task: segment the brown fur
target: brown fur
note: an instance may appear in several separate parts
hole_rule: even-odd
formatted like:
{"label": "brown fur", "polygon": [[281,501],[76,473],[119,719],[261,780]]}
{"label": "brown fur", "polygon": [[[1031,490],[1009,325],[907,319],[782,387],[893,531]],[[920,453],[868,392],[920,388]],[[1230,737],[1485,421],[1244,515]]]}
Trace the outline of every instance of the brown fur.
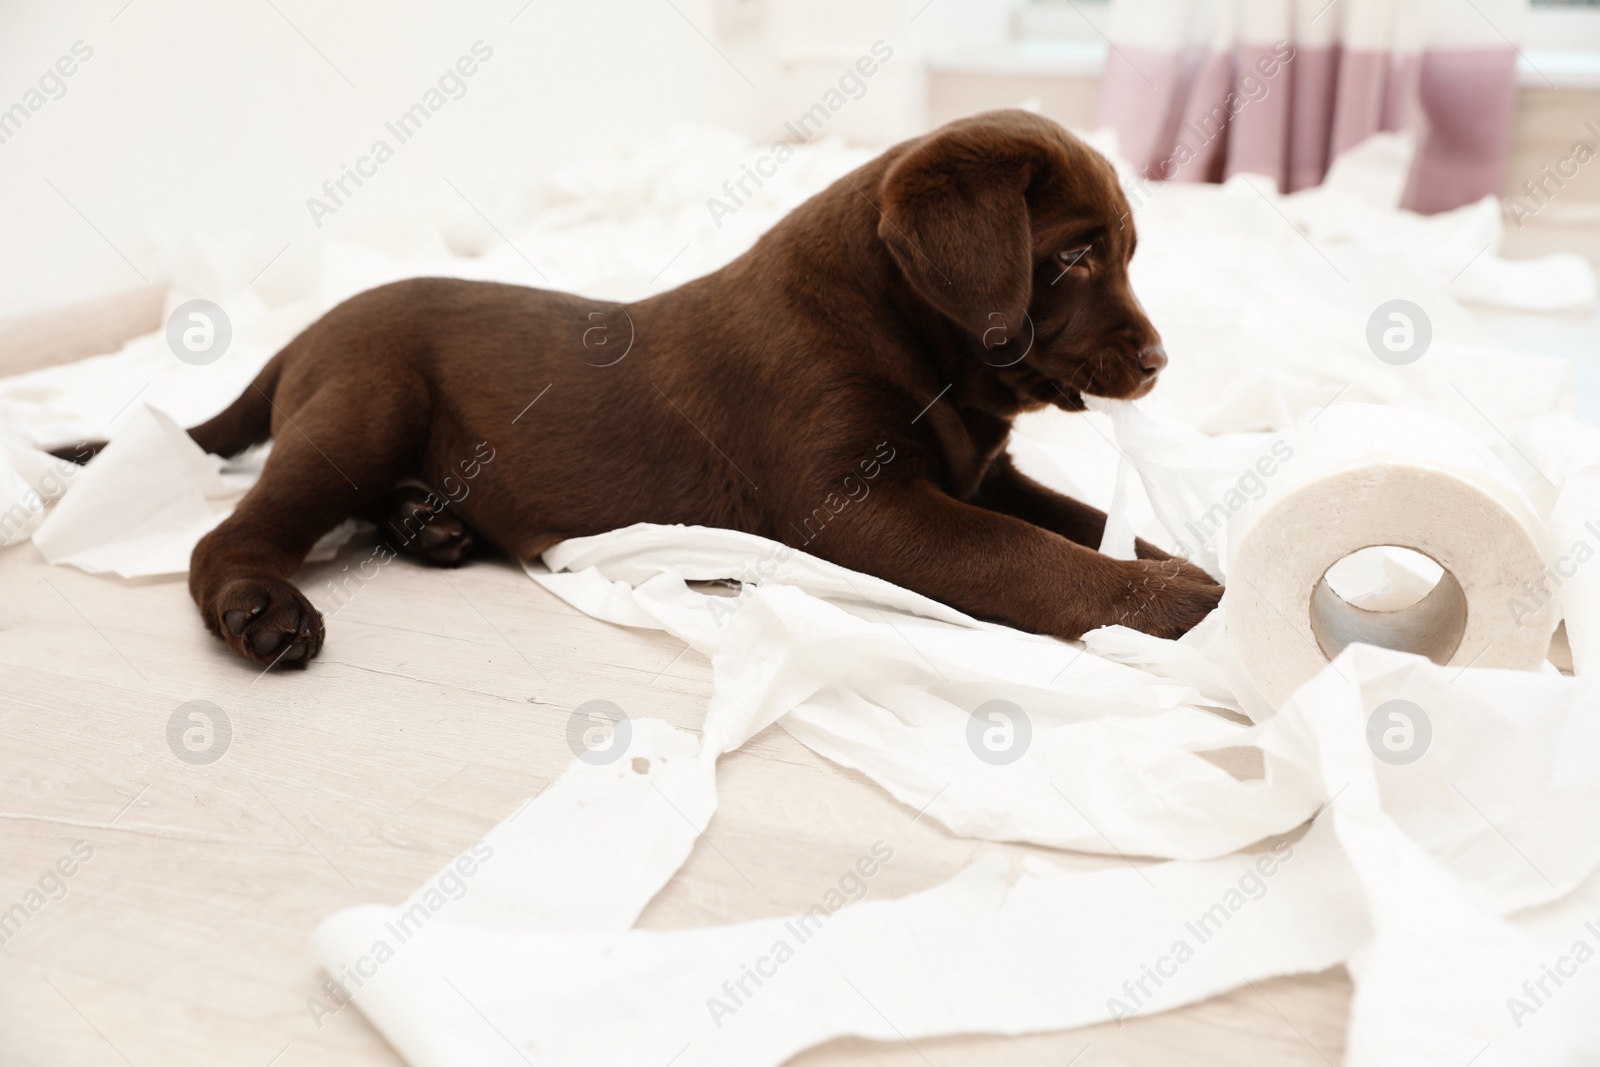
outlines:
{"label": "brown fur", "polygon": [[[1110,164],[1054,123],[1021,111],[975,116],[895,147],[808,200],[723,270],[630,305],[501,284],[422,278],[373,289],[338,306],[287,345],[234,404],[191,434],[206,450],[231,455],[270,436],[276,441],[259,482],[194,552],[189,586],[208,626],[236,652],[260,664],[305,665],[323,642],[321,617],[289,580],[316,538],[352,514],[378,518],[404,550],[447,566],[464,560],[475,537],[527,559],[561,540],[643,522],[712,525],[758,534],[929,595],[976,616],[1067,639],[1114,622],[1173,638],[1214,608],[1222,590],[1202,572],[1140,541],[1138,561],[1119,561],[1096,552],[1105,515],[1023,477],[1004,450],[1014,416],[1047,404],[1080,411],[1082,395],[1143,396],[1165,362],[1156,333],[1131,292],[1126,269],[1136,243],[1127,205]],[[411,480],[434,488],[433,496],[396,488]]]}

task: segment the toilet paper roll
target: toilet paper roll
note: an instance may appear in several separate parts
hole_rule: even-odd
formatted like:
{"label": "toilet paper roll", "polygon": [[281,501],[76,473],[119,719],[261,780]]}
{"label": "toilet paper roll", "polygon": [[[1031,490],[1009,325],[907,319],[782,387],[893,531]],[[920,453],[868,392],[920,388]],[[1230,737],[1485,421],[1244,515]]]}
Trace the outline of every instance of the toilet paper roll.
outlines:
{"label": "toilet paper roll", "polygon": [[[1344,403],[1294,427],[1277,453],[1284,461],[1251,485],[1266,484],[1257,501],[1240,506],[1229,522],[1230,563],[1223,607],[1230,637],[1256,688],[1276,707],[1350,643],[1365,643],[1417,653],[1438,663],[1535,670],[1543,664],[1559,614],[1553,587],[1545,580],[1546,538],[1533,507],[1501,461],[1457,425],[1429,413]],[[1433,590],[1411,606],[1389,611],[1368,610],[1345,601],[1325,580],[1330,567],[1349,554],[1370,546],[1398,546],[1427,555],[1444,570]]]}
{"label": "toilet paper roll", "polygon": [[1552,583],[1559,584],[1572,670],[1581,675],[1600,673],[1600,562],[1592,562],[1600,550],[1600,467],[1590,466],[1569,473],[1564,480],[1551,516]]}

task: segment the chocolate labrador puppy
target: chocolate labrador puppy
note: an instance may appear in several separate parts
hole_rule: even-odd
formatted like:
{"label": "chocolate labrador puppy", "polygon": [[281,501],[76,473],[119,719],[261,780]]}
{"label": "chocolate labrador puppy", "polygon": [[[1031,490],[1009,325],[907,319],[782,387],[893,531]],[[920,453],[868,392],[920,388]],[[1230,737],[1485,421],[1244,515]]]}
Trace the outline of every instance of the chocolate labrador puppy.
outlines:
{"label": "chocolate labrador puppy", "polygon": [[975,616],[1066,639],[1117,622],[1174,639],[1216,606],[1222,590],[1204,572],[1141,541],[1131,562],[1098,553],[1105,515],[1024,477],[1005,451],[1014,416],[1047,405],[1079,412],[1085,394],[1128,399],[1149,393],[1168,358],[1128,283],[1136,240],[1129,209],[1110,163],[1055,123],[1018,110],[969,117],[897,146],[809,199],[728,266],[661,295],[628,305],[503,284],[425,278],[383,286],[344,302],[287,344],[234,404],[190,433],[205,450],[226,456],[274,438],[260,481],[194,551],[189,586],[207,626],[239,655],[262,665],[304,666],[324,643],[322,617],[290,579],[317,538],[352,514],[379,520],[394,549],[438,565],[459,565],[480,539],[524,560],[563,540],[644,522],[725,527],[761,535],[931,596]]}

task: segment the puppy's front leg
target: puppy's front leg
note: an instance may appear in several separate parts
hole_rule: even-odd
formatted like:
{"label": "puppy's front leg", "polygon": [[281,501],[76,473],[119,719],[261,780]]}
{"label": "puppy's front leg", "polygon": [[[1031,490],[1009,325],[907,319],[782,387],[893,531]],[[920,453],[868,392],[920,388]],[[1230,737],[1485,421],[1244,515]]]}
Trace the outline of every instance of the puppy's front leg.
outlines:
{"label": "puppy's front leg", "polygon": [[[1086,547],[1097,548],[1102,541],[1107,516],[1104,512],[1059,493],[1033,480],[1017,470],[1009,455],[1002,453],[990,466],[973,501],[978,505],[1016,517],[1059,534]],[[1142,560],[1175,560],[1186,578],[1211,584],[1216,584],[1201,568],[1175,557],[1143,539],[1136,539],[1135,548],[1137,557]]]}
{"label": "puppy's front leg", "polygon": [[953,499],[931,483],[921,479],[881,486],[870,498],[844,512],[815,550],[836,563],[883,577],[981,618],[1000,621],[1034,632],[1071,640],[1096,627],[1120,623],[1160,637],[1176,638],[1194,626],[1215,607],[1223,590],[1202,575],[1196,580],[1176,560],[1116,560],[1024,519]]}

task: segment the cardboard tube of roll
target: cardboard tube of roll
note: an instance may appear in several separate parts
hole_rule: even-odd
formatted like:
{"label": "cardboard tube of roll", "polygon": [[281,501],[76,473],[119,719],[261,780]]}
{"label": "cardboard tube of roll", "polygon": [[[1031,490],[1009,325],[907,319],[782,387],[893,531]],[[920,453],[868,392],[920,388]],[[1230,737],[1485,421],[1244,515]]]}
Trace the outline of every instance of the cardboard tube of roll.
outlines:
{"label": "cardboard tube of roll", "polygon": [[[1352,403],[1336,405],[1297,425],[1286,437],[1294,453],[1269,480],[1261,497],[1230,520],[1227,589],[1222,605],[1231,641],[1257,689],[1277,707],[1351,643],[1367,643],[1414,653],[1446,665],[1531,669],[1542,667],[1561,610],[1546,574],[1545,532],[1516,480],[1496,456],[1454,423],[1424,412]],[[1444,570],[1433,590],[1413,605],[1390,611],[1372,611],[1344,600],[1327,581],[1328,570],[1345,556],[1371,546],[1396,546],[1427,555]]]}

